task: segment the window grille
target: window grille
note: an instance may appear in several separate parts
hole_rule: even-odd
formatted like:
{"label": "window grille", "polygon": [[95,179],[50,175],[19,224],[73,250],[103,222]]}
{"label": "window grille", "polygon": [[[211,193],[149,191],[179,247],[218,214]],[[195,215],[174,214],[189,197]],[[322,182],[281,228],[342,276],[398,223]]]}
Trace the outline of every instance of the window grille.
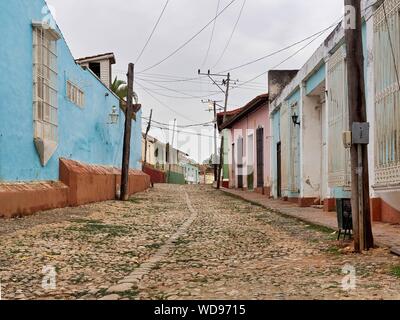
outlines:
{"label": "window grille", "polygon": [[58,138],[58,118],[57,95],[57,56],[56,39],[48,30],[41,27],[33,26],[33,75],[34,99],[33,103],[34,107],[34,139],[38,138],[44,141],[47,140],[57,142]]}
{"label": "window grille", "polygon": [[67,81],[67,98],[73,103],[78,106],[82,108],[84,105],[84,92],[77,86],[70,81]]}
{"label": "window grille", "polygon": [[347,83],[346,56],[345,47],[342,46],[331,56],[328,62],[328,111],[329,115],[328,130],[328,163],[329,175],[328,179],[329,187],[349,187],[351,182],[350,160],[350,151],[344,147],[342,140],[342,132],[349,130],[349,125]]}
{"label": "window grille", "polygon": [[384,1],[385,9],[384,11],[383,3],[374,13],[374,49],[375,103],[375,174],[376,186],[382,186],[384,187],[400,183],[400,91],[389,36],[389,31],[392,42],[397,68],[400,72],[400,0],[388,0]]}

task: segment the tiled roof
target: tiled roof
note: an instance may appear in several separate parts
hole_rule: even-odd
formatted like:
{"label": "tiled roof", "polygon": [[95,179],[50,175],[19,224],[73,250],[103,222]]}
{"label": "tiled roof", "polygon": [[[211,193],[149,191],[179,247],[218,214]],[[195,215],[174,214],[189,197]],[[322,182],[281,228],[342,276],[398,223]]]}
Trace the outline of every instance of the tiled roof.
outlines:
{"label": "tiled roof", "polygon": [[114,53],[110,52],[110,53],[99,54],[97,55],[80,58],[76,59],[75,61],[78,63],[83,62],[87,60],[87,61],[94,60],[106,59],[110,59],[112,64],[115,64],[116,62]]}
{"label": "tiled roof", "polygon": [[268,93],[266,93],[260,95],[256,97],[248,103],[242,108],[235,110],[240,112],[236,112],[231,118],[226,120],[225,122],[220,125],[220,130],[222,130],[231,126],[237,121],[238,121],[251,112],[259,108],[262,103],[268,103]]}

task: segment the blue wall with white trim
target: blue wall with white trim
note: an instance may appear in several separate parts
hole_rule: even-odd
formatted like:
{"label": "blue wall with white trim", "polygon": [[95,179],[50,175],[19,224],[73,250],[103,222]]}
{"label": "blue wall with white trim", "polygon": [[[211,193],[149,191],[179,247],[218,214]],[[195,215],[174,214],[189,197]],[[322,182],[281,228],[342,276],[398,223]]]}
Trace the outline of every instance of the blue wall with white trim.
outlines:
{"label": "blue wall with white trim", "polygon": [[[0,48],[0,181],[20,181],[57,180],[59,176],[59,158],[62,157],[92,164],[107,165],[121,167],[123,129],[125,120],[123,112],[119,110],[119,122],[113,125],[109,124],[109,116],[113,106],[119,106],[119,100],[90,72],[77,65],[63,37],[57,42],[58,90],[58,148],[46,165],[42,167],[33,139],[33,40],[32,21],[42,21],[47,15],[46,2],[42,0],[0,1],[0,37],[2,41]],[[131,150],[131,168],[140,168],[141,152],[141,111],[132,125]],[[66,98],[66,80],[70,80],[85,92],[85,105],[81,109]]]}

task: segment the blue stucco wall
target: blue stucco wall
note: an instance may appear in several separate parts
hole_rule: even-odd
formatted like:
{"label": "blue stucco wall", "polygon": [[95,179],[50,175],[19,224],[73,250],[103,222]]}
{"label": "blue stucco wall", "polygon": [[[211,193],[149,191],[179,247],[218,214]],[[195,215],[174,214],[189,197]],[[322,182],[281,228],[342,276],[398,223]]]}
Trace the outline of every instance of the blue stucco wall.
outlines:
{"label": "blue stucco wall", "polygon": [[[300,190],[300,126],[296,125],[294,133],[297,139],[297,146],[295,154],[290,153],[290,162],[296,162],[295,172],[295,176],[289,176],[288,179],[289,185],[295,184],[297,189]],[[297,104],[293,111],[289,113],[290,117],[289,122],[290,127],[293,125],[291,117],[292,112],[294,112],[300,116],[300,107],[301,93],[299,88],[285,99],[288,102],[287,107],[291,107],[292,105]],[[289,197],[298,197],[300,192],[293,192],[289,191],[287,195]],[[291,144],[288,140],[286,143]],[[300,119],[301,122],[301,118]]]}
{"label": "blue stucco wall", "polygon": [[187,163],[184,165],[185,171],[185,178],[187,179],[190,171],[193,175],[194,174],[195,181],[193,182],[198,183],[200,182],[199,175],[199,168],[196,166],[189,163]]}
{"label": "blue stucco wall", "polygon": [[[32,60],[33,54],[32,41],[32,20],[39,21],[43,19],[42,9],[46,5],[43,0],[0,1],[0,20],[2,24],[0,30],[1,44],[0,51],[0,181],[16,181],[57,180],[59,175],[59,158],[62,157],[94,164],[120,166],[122,153],[122,139],[124,123],[124,114],[120,111],[119,124],[112,125],[108,124],[108,116],[114,105],[119,107],[119,101],[94,75],[75,64],[74,59],[64,39],[60,39],[57,44],[58,58],[57,62],[58,68],[58,148],[46,166],[42,168],[33,140],[33,69]],[[131,168],[140,168],[141,150],[141,112],[139,112],[132,128],[131,163]],[[85,104],[82,109],[68,101],[66,97],[66,80],[70,80],[80,87],[85,93]]]}
{"label": "blue stucco wall", "polygon": [[273,136],[272,144],[271,148],[272,158],[271,164],[272,172],[273,196],[277,196],[278,192],[277,187],[278,174],[277,161],[277,145],[280,141],[280,108],[279,110],[272,114],[271,115],[272,128]]}
{"label": "blue stucco wall", "polygon": [[317,70],[307,79],[306,84],[306,93],[307,95],[311,93],[316,87],[324,81],[325,81],[326,72],[326,68],[325,64],[322,64],[318,70]]}

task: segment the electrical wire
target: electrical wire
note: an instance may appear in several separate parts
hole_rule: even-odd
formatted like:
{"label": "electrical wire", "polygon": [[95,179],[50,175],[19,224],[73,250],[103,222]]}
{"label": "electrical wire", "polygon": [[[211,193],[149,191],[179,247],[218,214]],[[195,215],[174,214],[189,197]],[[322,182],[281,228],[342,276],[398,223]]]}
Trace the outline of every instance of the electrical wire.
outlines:
{"label": "electrical wire", "polygon": [[[200,96],[194,96],[178,91],[179,90],[170,89],[168,90],[175,92],[185,95],[186,96],[178,96],[168,95],[157,92],[152,89],[147,87],[142,84],[141,87],[154,94],[160,96],[175,99],[181,99],[185,100],[196,99],[196,100],[200,99],[204,99],[221,94],[221,92],[217,91],[214,93],[208,95]],[[137,80],[136,83],[140,83],[141,82]]]}
{"label": "electrical wire", "polygon": [[[149,84],[151,84],[159,88],[160,88],[173,92],[181,94],[191,98],[200,99],[205,97],[203,96],[196,96],[188,94],[182,91],[177,90],[166,87],[162,85],[160,85],[148,80],[141,80]],[[209,95],[219,93],[219,91],[215,91],[213,92]]]}
{"label": "electrical wire", "polygon": [[[189,131],[177,130],[175,128],[175,132],[178,133],[193,135],[202,137],[213,138],[215,137],[211,135],[200,134],[202,133],[191,132]],[[154,125],[152,125],[152,128],[156,128],[168,131],[174,131],[173,129],[168,128],[160,126]]]}
{"label": "electrical wire", "polygon": [[136,60],[135,64],[137,64],[142,56],[145,50],[154,34],[158,25],[159,24],[164,13],[167,7],[170,0],[167,0],[163,8],[161,13],[158,18],[155,25],[154,26],[150,35],[147,40],[138,57]]}
{"label": "electrical wire", "polygon": [[237,19],[231,34],[226,44],[222,53],[213,67],[214,68],[218,65],[224,56],[229,46],[235,32],[238,25],[243,12],[243,10],[247,1],[248,0],[244,0],[241,8]]}
{"label": "electrical wire", "polygon": [[[224,73],[233,71],[261,61],[271,57],[288,50],[304,42],[324,33],[333,27],[338,25],[342,19],[341,16],[340,20],[316,33],[292,44],[258,58],[242,64],[225,70],[219,73]],[[158,74],[151,74],[154,75],[158,75],[161,77],[165,76],[167,78],[172,78],[171,80],[165,80],[165,82],[181,82],[192,81],[201,79],[205,79],[207,77],[190,77],[179,79],[172,79],[179,76],[166,75]],[[140,72],[142,78],[145,74],[148,75],[152,75],[146,73],[144,71]],[[161,80],[157,82],[162,82]]]}
{"label": "electrical wire", "polygon": [[230,72],[247,66],[253,64],[271,57],[276,55],[282,52],[290,49],[300,44],[317,36],[321,35],[332,28],[332,27],[337,26],[340,21],[338,21],[326,28],[316,33],[292,44],[278,50],[274,52],[268,54],[261,57],[245,63],[225,70],[220,72],[223,73]]}
{"label": "electrical wire", "polygon": [[[213,25],[212,31],[209,43],[205,58],[204,59],[202,64],[202,68],[205,65],[208,59],[211,46],[214,35],[215,28],[217,19],[215,19]],[[218,0],[216,12],[216,17],[217,15],[219,10],[220,4],[220,0]]]}
{"label": "electrical wire", "polygon": [[[182,128],[196,127],[201,126],[209,126],[215,122],[213,121],[208,122],[202,123],[190,125],[176,125],[177,127]],[[169,126],[170,124],[163,123],[152,119],[152,123],[153,122],[157,124],[162,125]],[[142,119],[149,120],[151,120],[147,117],[142,117]]]}
{"label": "electrical wire", "polygon": [[138,74],[145,72],[154,68],[161,64],[173,56],[181,50],[198,36],[221,15],[235,2],[238,0],[233,0],[225,7],[210,21],[202,28],[195,34],[180,46],[167,56],[161,60],[154,64],[138,72]]}
{"label": "electrical wire", "polygon": [[[305,45],[299,49],[291,55],[276,65],[269,69],[270,70],[272,70],[278,67],[292,58],[305,49],[315,41],[322,36],[325,32],[329,30],[330,29],[325,29],[324,32],[321,32],[314,35],[316,35],[315,38],[310,41]],[[268,72],[268,70],[252,78],[251,79],[239,84],[235,87],[231,88],[234,89],[235,89],[243,86],[259,78],[264,75]]]}
{"label": "electrical wire", "polygon": [[172,112],[178,115],[187,120],[195,123],[196,121],[193,120],[180,113],[169,106],[165,103],[160,100],[152,94],[149,90],[138,83],[137,82],[138,87],[144,90],[145,92],[162,106],[166,108]]}

